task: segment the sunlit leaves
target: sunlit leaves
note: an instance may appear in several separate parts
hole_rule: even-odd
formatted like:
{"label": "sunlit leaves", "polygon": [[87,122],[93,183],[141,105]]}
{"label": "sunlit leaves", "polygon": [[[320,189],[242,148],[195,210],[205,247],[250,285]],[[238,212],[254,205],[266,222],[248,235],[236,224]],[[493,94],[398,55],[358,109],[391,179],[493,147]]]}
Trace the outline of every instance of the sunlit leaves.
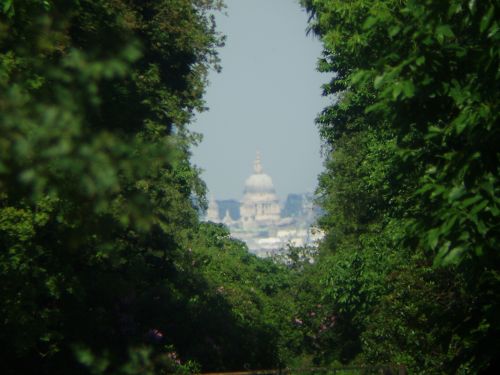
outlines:
{"label": "sunlit leaves", "polygon": [[[332,81],[325,93],[341,93],[340,99],[318,117],[321,135],[331,151],[326,173],[321,177],[320,192],[327,215],[323,222],[329,233],[327,245],[332,253],[331,258],[350,280],[354,280],[357,270],[344,263],[336,252],[344,248],[358,254],[367,250],[359,244],[359,236],[369,233],[371,226],[359,226],[366,205],[355,202],[364,202],[372,187],[385,186],[374,178],[377,174],[364,173],[367,159],[375,170],[389,171],[387,186],[392,187],[386,199],[381,198],[373,227],[384,229],[387,220],[406,229],[399,245],[402,251],[419,254],[435,267],[427,269],[428,283],[439,282],[441,286],[424,287],[438,294],[440,288],[447,289],[446,283],[461,279],[459,293],[477,295],[483,302],[484,308],[468,302],[459,310],[467,324],[457,323],[460,329],[450,328],[457,335],[473,343],[460,346],[455,339],[452,352],[437,354],[441,359],[435,362],[423,353],[405,352],[396,346],[386,348],[397,358],[404,358],[415,365],[415,372],[451,365],[450,372],[471,368],[486,369],[494,359],[493,351],[478,350],[480,340],[491,342],[500,325],[486,310],[499,312],[498,298],[486,297],[500,286],[491,276],[499,269],[498,241],[499,235],[498,179],[500,162],[498,125],[500,112],[498,97],[499,63],[498,4],[493,1],[404,1],[377,0],[342,3],[317,0],[303,2],[314,17],[312,29],[324,39],[323,60],[333,62],[322,66],[323,71],[332,71]],[[373,153],[372,142],[357,143],[357,147],[349,147],[353,139],[362,139],[375,130],[395,136],[392,157],[382,160]],[[350,300],[354,306],[362,293],[353,289],[356,298],[342,296],[342,280],[331,284],[332,306]],[[370,326],[386,340],[400,336],[399,328]],[[427,340],[405,327],[400,328],[410,346]],[[378,313],[385,318],[411,326],[410,322],[383,313],[392,310],[386,306]],[[434,308],[415,303],[410,296],[405,301],[416,309],[411,315],[417,317],[420,309]],[[367,353],[377,353],[379,361],[388,358],[383,351],[365,347]],[[454,276],[437,279],[441,267],[454,272]],[[424,266],[416,262],[415,275]],[[436,336],[447,334],[436,329]],[[443,336],[437,341],[450,342]],[[405,292],[395,289],[394,295]],[[435,323],[427,320],[430,327]]]}
{"label": "sunlit leaves", "polygon": [[[130,343],[142,341],[144,332],[153,324],[160,324],[157,318],[128,316],[126,325],[116,314],[125,305],[144,310],[147,298],[135,299],[136,294],[161,293],[166,299],[176,292],[181,300],[188,289],[175,275],[185,271],[187,280],[193,275],[181,250],[196,229],[197,217],[194,195],[203,200],[204,186],[199,177],[199,171],[189,164],[189,149],[196,139],[186,128],[195,111],[203,108],[202,96],[209,68],[217,68],[217,47],[222,40],[213,27],[211,12],[220,7],[220,1],[160,0],[152,2],[94,1],[4,1],[0,10],[0,208],[0,271],[2,305],[0,315],[5,328],[0,339],[5,348],[1,366],[15,372],[68,371],[81,366],[74,361],[72,346],[77,343],[110,356],[115,365],[126,360],[122,355]],[[168,305],[153,298],[152,306],[165,316]],[[88,351],[80,360],[90,368],[95,364]]]}

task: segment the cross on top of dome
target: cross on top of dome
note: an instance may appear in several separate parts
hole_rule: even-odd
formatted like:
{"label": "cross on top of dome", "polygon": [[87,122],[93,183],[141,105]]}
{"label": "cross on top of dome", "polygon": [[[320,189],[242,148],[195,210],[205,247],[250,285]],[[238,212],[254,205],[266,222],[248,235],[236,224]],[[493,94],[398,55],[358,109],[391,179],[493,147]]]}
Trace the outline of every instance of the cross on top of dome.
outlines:
{"label": "cross on top of dome", "polygon": [[256,158],[254,162],[254,173],[256,174],[260,174],[264,171],[263,170],[261,163],[261,155],[259,150],[257,150],[256,153]]}

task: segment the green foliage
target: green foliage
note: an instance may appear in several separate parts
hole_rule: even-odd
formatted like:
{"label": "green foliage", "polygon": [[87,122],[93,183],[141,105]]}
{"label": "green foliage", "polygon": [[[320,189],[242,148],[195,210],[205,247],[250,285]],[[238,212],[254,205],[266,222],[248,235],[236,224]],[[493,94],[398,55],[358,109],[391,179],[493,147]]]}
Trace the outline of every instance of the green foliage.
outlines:
{"label": "green foliage", "polygon": [[[268,259],[261,259],[249,253],[245,245],[241,242],[231,239],[228,230],[221,225],[202,223],[198,238],[193,241],[194,262],[207,282],[209,288],[219,299],[218,303],[228,303],[235,326],[230,325],[227,316],[225,323],[221,322],[227,336],[227,342],[218,345],[228,345],[228,355],[221,361],[226,369],[238,370],[237,363],[253,364],[259,368],[267,368],[282,365],[287,358],[288,353],[282,346],[286,340],[286,333],[283,329],[291,325],[290,321],[292,302],[287,294],[291,286],[290,273],[287,267],[275,263]],[[208,348],[205,346],[199,349],[209,357]]]}
{"label": "green foliage", "polygon": [[324,94],[335,94],[335,102],[324,110],[317,120],[328,153],[326,169],[320,179],[320,201],[327,212],[321,223],[328,235],[321,252],[325,261],[323,298],[327,298],[332,312],[340,317],[338,328],[331,333],[340,337],[322,348],[332,353],[328,360],[387,362],[405,362],[415,373],[476,372],[494,368],[498,360],[493,350],[500,327],[498,299],[500,259],[498,255],[499,222],[498,197],[499,154],[498,107],[499,60],[498,3],[493,1],[404,1],[380,0],[344,2],[340,1],[304,0],[303,4],[311,14],[310,30],[321,37],[325,49],[318,69],[332,74],[332,80],[324,86]]}
{"label": "green foliage", "polygon": [[493,1],[303,0],[311,16],[310,29],[323,40],[325,50],[318,67],[332,77],[323,92],[336,98],[317,118],[327,154],[326,170],[320,177],[318,199],[326,212],[320,223],[327,235],[318,252],[305,248],[290,248],[286,256],[273,260],[256,258],[222,226],[198,222],[198,213],[206,204],[198,169],[190,164],[190,147],[201,139],[187,128],[195,112],[205,109],[202,98],[209,68],[219,69],[216,49],[224,40],[216,31],[212,13],[223,6],[218,0],[93,1],[3,0],[0,9],[0,262],[2,373],[163,374],[294,365],[299,366],[346,363],[403,363],[414,373],[473,373],[491,371],[498,363],[496,349],[500,327],[499,220],[498,84],[499,80],[498,5]]}
{"label": "green foliage", "polygon": [[[469,313],[468,308],[474,299],[464,293],[461,275],[454,274],[452,270],[434,269],[425,257],[417,255],[410,258],[406,263],[392,269],[386,278],[389,283],[376,308],[366,319],[366,328],[360,337],[363,343],[365,360],[372,362],[388,362],[403,363],[415,373],[425,373],[440,374],[449,367],[461,345],[459,336],[453,333],[454,328],[458,325],[465,314]],[[457,365],[456,373],[469,373],[474,367],[465,361]]]}
{"label": "green foliage", "polygon": [[[0,217],[0,269],[2,373],[151,373],[192,371],[194,361],[207,369],[240,368],[249,360],[249,367],[275,361],[273,341],[268,341],[269,355],[244,357],[240,348],[229,344],[241,339],[247,351],[267,341],[269,328],[227,296],[223,298],[212,289],[210,277],[194,267],[197,257],[188,250],[200,236],[197,215],[204,202],[204,185],[198,176],[198,170],[189,163],[190,147],[200,138],[186,128],[195,111],[204,110],[203,95],[208,68],[219,69],[216,50],[223,40],[214,27],[212,12],[222,7],[220,1],[161,0],[149,2],[97,1],[28,1],[4,2],[0,19]],[[263,325],[252,336],[252,325]],[[235,327],[226,332],[220,327]]]}
{"label": "green foliage", "polygon": [[196,168],[189,163],[190,149],[201,138],[187,129],[195,112],[204,110],[203,95],[209,68],[219,70],[216,48],[224,42],[216,30],[212,13],[223,6],[219,0],[91,1],[2,1],[0,21],[0,284],[2,330],[0,335],[2,374],[49,374],[160,374],[276,367],[285,364],[302,352],[303,334],[293,322],[298,313],[294,294],[290,292],[301,280],[302,266],[292,267],[251,256],[243,243],[232,239],[224,227],[198,222],[198,215],[205,205],[205,187]]}
{"label": "green foliage", "polygon": [[[147,347],[133,348],[129,350],[129,360],[117,370],[112,370],[114,373],[122,375],[135,374],[145,374],[149,375],[164,374],[186,374],[199,373],[200,369],[196,363],[189,361],[183,364],[180,361],[177,354],[171,345],[163,347],[165,353],[154,356],[152,349]],[[104,356],[97,356],[87,349],[83,348],[75,348],[76,356],[79,362],[90,370],[90,374],[100,374],[105,373],[111,369],[111,362]]]}

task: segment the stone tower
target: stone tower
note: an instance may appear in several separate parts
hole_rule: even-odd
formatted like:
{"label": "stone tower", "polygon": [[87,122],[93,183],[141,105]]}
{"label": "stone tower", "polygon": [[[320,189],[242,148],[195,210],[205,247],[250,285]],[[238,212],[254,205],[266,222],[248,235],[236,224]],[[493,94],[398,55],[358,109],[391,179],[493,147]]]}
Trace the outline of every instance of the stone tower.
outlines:
{"label": "stone tower", "polygon": [[213,195],[211,195],[211,196],[208,207],[206,216],[206,220],[211,222],[218,223],[220,222],[218,205]]}

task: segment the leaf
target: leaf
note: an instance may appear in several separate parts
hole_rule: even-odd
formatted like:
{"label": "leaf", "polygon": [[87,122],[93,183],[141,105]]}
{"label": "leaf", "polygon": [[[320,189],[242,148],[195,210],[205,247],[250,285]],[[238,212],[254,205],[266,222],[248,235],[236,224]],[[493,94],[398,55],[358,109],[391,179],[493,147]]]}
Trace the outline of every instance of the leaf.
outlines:
{"label": "leaf", "polygon": [[489,207],[489,209],[493,216],[500,216],[500,209],[495,205],[493,205]]}
{"label": "leaf", "polygon": [[366,113],[376,112],[382,110],[384,110],[386,107],[384,103],[382,102],[378,102],[366,107],[365,112]]}
{"label": "leaf", "polygon": [[495,36],[498,32],[499,31],[499,27],[495,24],[491,29],[491,30],[488,35],[488,38],[491,38],[495,37]]}
{"label": "leaf", "polygon": [[448,196],[449,203],[450,202],[455,201],[463,196],[465,193],[466,192],[464,186],[455,186],[450,192]]}
{"label": "leaf", "polygon": [[480,31],[481,33],[485,31],[488,27],[489,26],[494,13],[494,6],[491,6],[486,14],[485,14],[481,20],[480,25]]}
{"label": "leaf", "polygon": [[465,118],[462,117],[464,116],[459,116],[454,122],[453,120],[453,125],[456,131],[456,134],[459,135],[467,128],[468,124]]}
{"label": "leaf", "polygon": [[468,4],[469,9],[472,14],[474,14],[476,9],[476,0],[470,0]]}
{"label": "leaf", "polygon": [[3,5],[2,9],[3,13],[11,17],[15,14],[14,11],[13,0],[3,0]]}
{"label": "leaf", "polygon": [[35,179],[36,175],[35,170],[31,169],[28,169],[24,171],[19,175],[19,180],[24,183],[26,183],[26,184],[31,182]]}
{"label": "leaf", "polygon": [[483,220],[478,219],[476,220],[475,221],[476,227],[479,234],[484,235],[487,233],[488,229],[488,228]]}
{"label": "leaf", "polygon": [[458,218],[455,214],[454,216],[453,216],[449,219],[445,221],[441,227],[440,231],[442,235],[447,236],[450,232],[451,229],[455,224]]}
{"label": "leaf", "polygon": [[399,33],[401,29],[398,25],[394,26],[390,28],[389,29],[388,33],[391,38],[395,36]]}
{"label": "leaf", "polygon": [[373,16],[369,16],[364,22],[362,27],[366,30],[370,28],[378,22],[378,20],[377,18]]}
{"label": "leaf", "polygon": [[461,203],[461,207],[463,208],[466,208],[471,205],[482,199],[482,196],[480,195],[476,195],[474,196],[466,199]]}
{"label": "leaf", "polygon": [[360,70],[350,76],[351,83],[356,84],[363,81],[367,74],[368,73],[364,70]]}
{"label": "leaf", "polygon": [[427,240],[429,245],[431,249],[435,249],[438,243],[439,238],[440,234],[440,230],[437,228],[430,230],[427,235]]}
{"label": "leaf", "polygon": [[405,97],[410,98],[414,96],[415,92],[415,87],[412,81],[403,81],[402,84],[402,89],[405,96]]}
{"label": "leaf", "polygon": [[430,125],[428,129],[428,132],[431,133],[435,133],[439,134],[443,133],[443,129],[435,125]]}
{"label": "leaf", "polygon": [[448,251],[446,255],[443,258],[441,264],[444,266],[456,264],[460,263],[466,250],[465,248],[461,246],[457,246]]}
{"label": "leaf", "polygon": [[403,88],[400,82],[397,82],[394,86],[393,84],[392,95],[392,99],[395,100],[399,97],[403,90]]}
{"label": "leaf", "polygon": [[444,24],[446,25],[441,25],[436,28],[436,33],[437,35],[441,35],[444,37],[454,37],[454,34],[450,26],[451,25]]}
{"label": "leaf", "polygon": [[480,204],[476,205],[470,212],[471,215],[475,215],[481,211],[487,206],[489,202],[487,200],[483,200]]}
{"label": "leaf", "polygon": [[416,191],[416,194],[420,195],[425,193],[434,189],[434,185],[432,184],[425,184],[425,185]]}
{"label": "leaf", "polygon": [[82,364],[86,366],[90,366],[94,361],[94,356],[90,350],[86,348],[78,348],[75,352],[78,361]]}
{"label": "leaf", "polygon": [[383,82],[384,76],[385,75],[380,75],[376,77],[375,76],[374,83],[374,87],[377,89],[379,89],[381,86]]}
{"label": "leaf", "polygon": [[456,3],[452,3],[454,4],[451,4],[449,9],[448,12],[448,17],[450,17],[455,14],[460,13],[458,12],[462,11],[462,4]]}
{"label": "leaf", "polygon": [[426,60],[425,57],[426,56],[420,56],[415,60],[416,64],[416,65],[420,66],[424,64]]}

